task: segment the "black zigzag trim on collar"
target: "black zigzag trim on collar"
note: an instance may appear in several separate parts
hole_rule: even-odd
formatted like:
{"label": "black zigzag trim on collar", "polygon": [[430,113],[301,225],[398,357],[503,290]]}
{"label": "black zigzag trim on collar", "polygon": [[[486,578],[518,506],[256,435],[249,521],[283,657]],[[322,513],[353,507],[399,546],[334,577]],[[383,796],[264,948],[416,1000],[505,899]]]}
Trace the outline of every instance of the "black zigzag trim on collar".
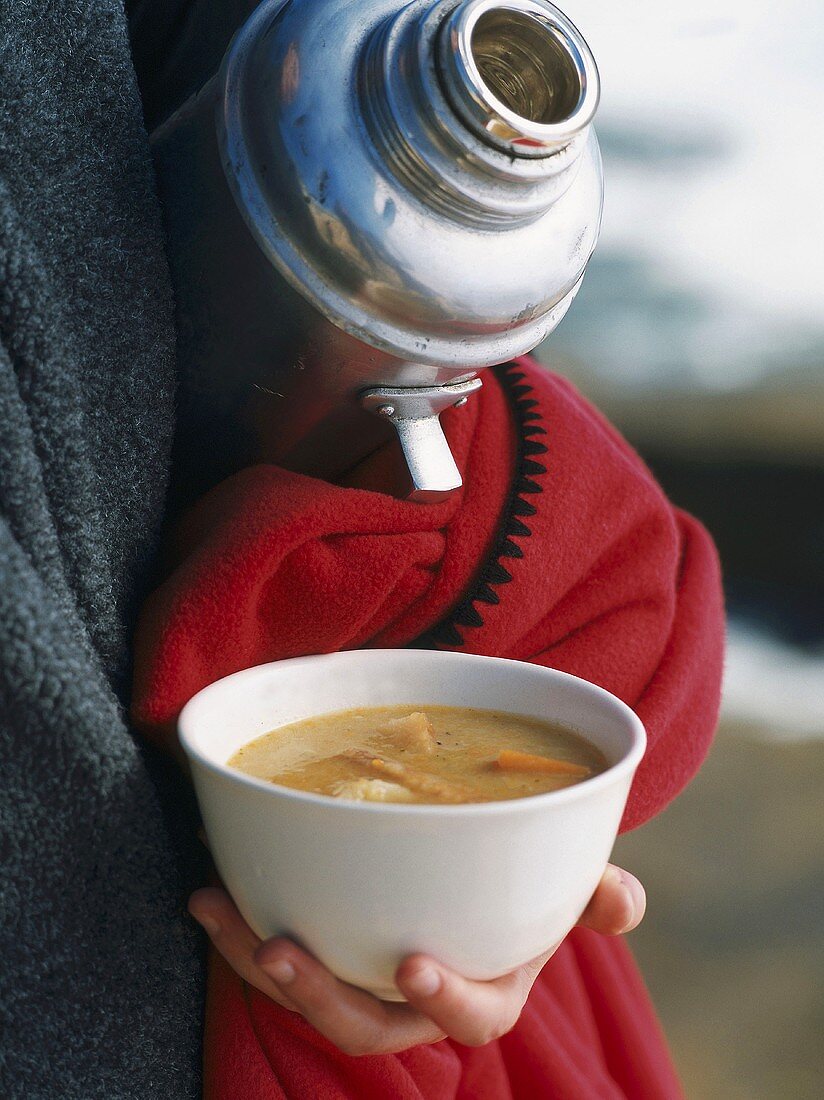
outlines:
{"label": "black zigzag trim on collar", "polygon": [[439,624],[416,643],[424,647],[448,646],[457,647],[465,643],[460,627],[479,627],[483,625],[483,614],[476,605],[496,605],[501,601],[496,588],[512,581],[512,576],[504,563],[508,559],[523,558],[523,550],[515,540],[529,537],[532,533],[526,521],[536,513],[536,508],[527,498],[544,490],[535,478],[547,472],[546,467],[538,457],[547,453],[547,446],[537,437],[546,436],[546,429],[540,424],[541,416],[536,410],[539,403],[532,396],[533,391],[517,363],[510,363],[493,369],[508,399],[515,420],[516,436],[516,449],[514,478],[502,515],[501,525],[488,561],[474,582],[467,597]]}

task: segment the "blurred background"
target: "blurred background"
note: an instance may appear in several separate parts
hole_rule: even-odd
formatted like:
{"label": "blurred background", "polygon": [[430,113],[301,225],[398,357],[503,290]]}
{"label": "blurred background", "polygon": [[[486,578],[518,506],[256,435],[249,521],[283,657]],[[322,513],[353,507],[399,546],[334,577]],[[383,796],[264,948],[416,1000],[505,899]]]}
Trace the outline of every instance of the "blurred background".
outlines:
{"label": "blurred background", "polygon": [[815,0],[695,0],[687,7],[653,0],[558,0],[590,42],[602,72],[603,97],[598,119],[607,183],[603,236],[574,307],[538,356],[569,377],[606,412],[640,451],[675,502],[703,519],[721,549],[730,617],[728,655],[721,723],[712,755],[690,789],[658,819],[619,843],[618,859],[646,882],[649,918],[632,940],[666,1027],[690,1100],[803,1100],[824,1095],[824,591],[824,144],[824,7]]}

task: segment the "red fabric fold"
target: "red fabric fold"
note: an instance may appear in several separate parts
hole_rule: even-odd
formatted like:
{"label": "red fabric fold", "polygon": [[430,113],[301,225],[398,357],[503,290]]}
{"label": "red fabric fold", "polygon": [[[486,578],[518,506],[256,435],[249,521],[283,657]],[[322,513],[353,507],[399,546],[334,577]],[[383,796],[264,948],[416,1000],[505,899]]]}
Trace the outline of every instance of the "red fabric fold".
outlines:
{"label": "red fabric fold", "polygon": [[[635,707],[647,726],[650,744],[632,791],[622,827],[634,827],[662,808],[694,774],[708,748],[717,717],[722,659],[723,615],[718,563],[711,541],[698,522],[672,508],[637,455],[571,385],[526,359],[487,375],[478,399],[442,417],[465,483],[460,493],[438,505],[419,505],[383,495],[389,457],[381,452],[361,465],[344,488],[264,465],[242,471],[210,492],[181,523],[174,542],[176,566],[145,606],[138,634],[134,718],[149,735],[168,744],[179,708],[206,683],[251,664],[304,654],[367,646],[439,645],[552,665],[599,683]],[[250,990],[219,961],[212,961],[205,1052],[207,1095],[218,1098],[296,1097],[502,1100],[537,1096],[671,1098],[681,1095],[642,982],[624,944],[575,930],[546,966],[513,1033],[473,1052],[448,1041],[390,1057],[351,1059],[335,1050],[302,1021]]]}

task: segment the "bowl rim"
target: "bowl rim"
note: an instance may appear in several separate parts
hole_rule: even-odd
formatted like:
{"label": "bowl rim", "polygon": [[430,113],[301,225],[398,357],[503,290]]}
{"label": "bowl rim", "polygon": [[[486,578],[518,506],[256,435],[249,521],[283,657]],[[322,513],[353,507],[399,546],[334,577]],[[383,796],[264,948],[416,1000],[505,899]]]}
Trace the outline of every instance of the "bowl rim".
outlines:
{"label": "bowl rim", "polygon": [[[646,751],[647,737],[643,722],[633,709],[612,693],[586,679],[547,666],[505,658],[451,651],[397,648],[349,650],[290,658],[257,664],[219,678],[197,692],[181,709],[176,725],[179,740],[187,758],[209,771],[241,785],[265,792],[270,796],[315,806],[324,813],[371,813],[433,817],[465,817],[512,813],[525,813],[595,795],[602,789],[634,774]],[[339,798],[291,788],[251,776],[237,769],[213,760],[192,741],[196,734],[188,730],[194,712],[206,702],[210,693],[224,690],[230,681],[238,684],[265,674],[266,670],[320,663],[332,664],[355,660],[368,662],[389,653],[413,661],[433,659],[477,663],[486,662],[528,668],[553,680],[581,685],[610,703],[628,722],[632,742],[628,751],[616,762],[598,774],[566,788],[517,798],[475,803],[380,803]]]}

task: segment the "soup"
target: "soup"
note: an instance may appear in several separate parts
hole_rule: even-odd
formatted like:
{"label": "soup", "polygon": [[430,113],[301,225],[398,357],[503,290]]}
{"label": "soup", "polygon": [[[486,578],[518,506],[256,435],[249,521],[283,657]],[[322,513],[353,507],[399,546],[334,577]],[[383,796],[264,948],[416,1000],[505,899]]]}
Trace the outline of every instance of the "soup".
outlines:
{"label": "soup", "polygon": [[423,711],[402,705],[344,711],[306,719],[274,730],[245,745],[229,759],[228,764],[249,775],[295,789],[347,800],[427,804],[485,802],[527,797],[570,786],[606,769],[606,762],[600,751],[576,733],[542,720],[490,710],[432,706]]}

